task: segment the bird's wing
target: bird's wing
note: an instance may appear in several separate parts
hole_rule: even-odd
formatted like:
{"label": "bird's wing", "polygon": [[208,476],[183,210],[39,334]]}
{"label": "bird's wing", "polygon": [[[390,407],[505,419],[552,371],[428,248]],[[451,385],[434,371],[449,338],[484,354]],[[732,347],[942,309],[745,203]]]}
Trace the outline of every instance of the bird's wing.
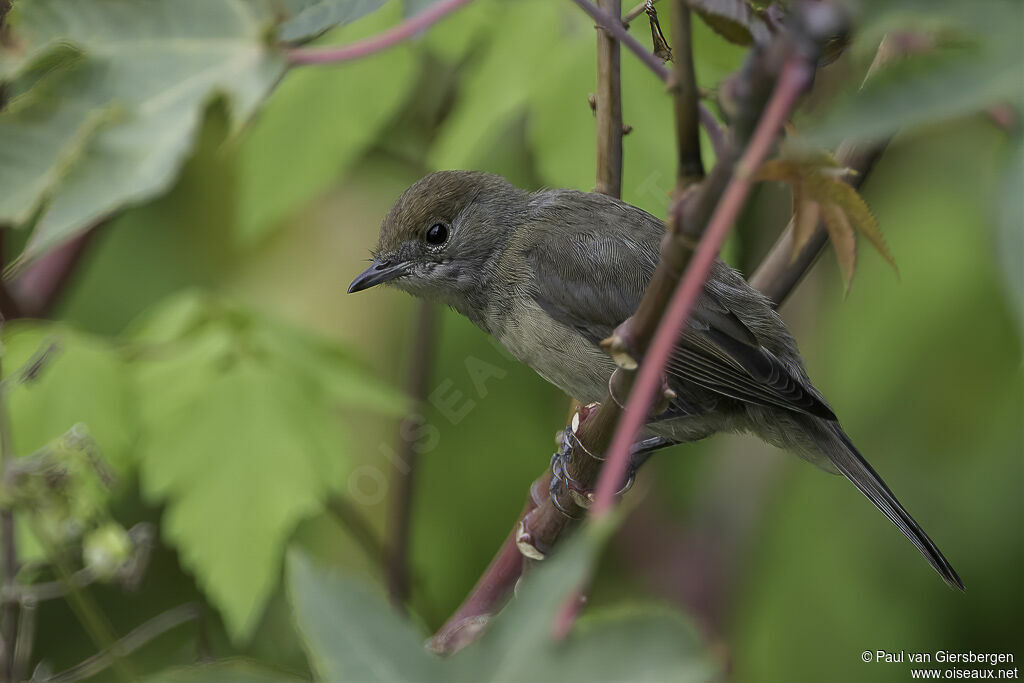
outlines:
{"label": "bird's wing", "polygon": [[[617,325],[633,313],[654,270],[658,254],[650,244],[641,244],[622,234],[577,233],[566,236],[562,249],[534,249],[526,252],[526,261],[533,270],[531,295],[546,312],[557,320],[572,327],[594,344],[609,336]],[[834,420],[834,414],[814,392],[808,390],[775,355],[761,345],[754,334],[722,300],[705,290],[667,365],[670,385],[680,382],[744,402],[775,406]],[[631,260],[627,269],[621,257],[627,253],[640,254],[641,258]]]}

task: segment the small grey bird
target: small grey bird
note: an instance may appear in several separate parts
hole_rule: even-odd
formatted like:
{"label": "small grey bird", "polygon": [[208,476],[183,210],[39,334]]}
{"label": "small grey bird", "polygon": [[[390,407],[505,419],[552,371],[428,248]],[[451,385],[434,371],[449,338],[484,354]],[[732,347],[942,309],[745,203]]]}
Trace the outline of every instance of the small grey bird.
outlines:
{"label": "small grey bird", "polygon": [[[503,344],[509,352],[555,386],[585,403],[603,400],[615,364],[598,344],[636,309],[656,266],[664,223],[642,210],[605,195],[569,190],[522,191],[499,176],[477,172],[443,171],[426,176],[403,193],[383,221],[372,265],[350,284],[350,294],[385,282],[425,299],[449,305]],[[962,582],[948,561],[852,444],[821,394],[810,383],[794,340],[766,298],[749,286],[739,273],[718,260],[668,365],[668,384],[676,395],[665,412],[648,422],[645,437],[668,443],[693,442],[720,431],[752,432],[777,447],[792,450],[826,470],[842,473],[906,535],[950,586],[963,589]]]}

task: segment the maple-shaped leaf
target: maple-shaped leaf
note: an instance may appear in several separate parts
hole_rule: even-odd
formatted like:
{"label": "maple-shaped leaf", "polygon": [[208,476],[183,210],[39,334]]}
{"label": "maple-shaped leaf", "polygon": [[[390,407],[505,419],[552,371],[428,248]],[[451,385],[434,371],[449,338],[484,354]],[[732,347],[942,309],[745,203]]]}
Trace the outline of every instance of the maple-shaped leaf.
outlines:
{"label": "maple-shaped leaf", "polygon": [[861,233],[893,268],[898,274],[898,270],[875,218],[859,193],[844,179],[853,171],[841,167],[831,155],[820,154],[807,157],[774,159],[762,164],[755,175],[756,180],[785,182],[790,185],[793,197],[794,226],[793,237],[793,259],[797,256],[814,232],[819,220],[823,222],[835,250],[843,276],[845,292],[849,291],[856,263],[856,247],[855,232]]}

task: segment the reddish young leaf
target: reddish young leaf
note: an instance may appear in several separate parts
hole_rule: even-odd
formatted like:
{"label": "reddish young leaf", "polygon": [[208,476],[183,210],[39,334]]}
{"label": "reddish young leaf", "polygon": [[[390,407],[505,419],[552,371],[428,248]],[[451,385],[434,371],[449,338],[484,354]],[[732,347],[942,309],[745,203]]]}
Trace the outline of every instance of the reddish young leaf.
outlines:
{"label": "reddish young leaf", "polygon": [[842,209],[852,226],[866,238],[892,267],[898,276],[899,272],[893,257],[881,232],[878,222],[861,196],[852,186],[839,179],[823,178],[814,178],[814,182],[825,181],[830,181],[835,204]]}
{"label": "reddish young leaf", "polygon": [[856,265],[856,244],[854,231],[845,213],[837,206],[833,204],[822,205],[823,220],[834,248],[843,277],[844,285],[844,296],[848,295]]}
{"label": "reddish young leaf", "polygon": [[813,233],[821,217],[821,205],[815,201],[807,199],[800,185],[793,185],[794,226],[792,255],[790,259],[795,260]]}

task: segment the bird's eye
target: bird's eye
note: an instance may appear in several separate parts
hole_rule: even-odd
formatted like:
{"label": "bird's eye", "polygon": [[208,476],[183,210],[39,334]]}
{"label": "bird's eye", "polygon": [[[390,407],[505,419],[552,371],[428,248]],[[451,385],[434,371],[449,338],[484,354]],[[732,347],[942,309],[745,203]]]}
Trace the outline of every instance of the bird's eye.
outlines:
{"label": "bird's eye", "polygon": [[442,223],[436,223],[429,228],[425,235],[426,242],[432,245],[441,245],[447,240],[449,233],[448,227]]}

